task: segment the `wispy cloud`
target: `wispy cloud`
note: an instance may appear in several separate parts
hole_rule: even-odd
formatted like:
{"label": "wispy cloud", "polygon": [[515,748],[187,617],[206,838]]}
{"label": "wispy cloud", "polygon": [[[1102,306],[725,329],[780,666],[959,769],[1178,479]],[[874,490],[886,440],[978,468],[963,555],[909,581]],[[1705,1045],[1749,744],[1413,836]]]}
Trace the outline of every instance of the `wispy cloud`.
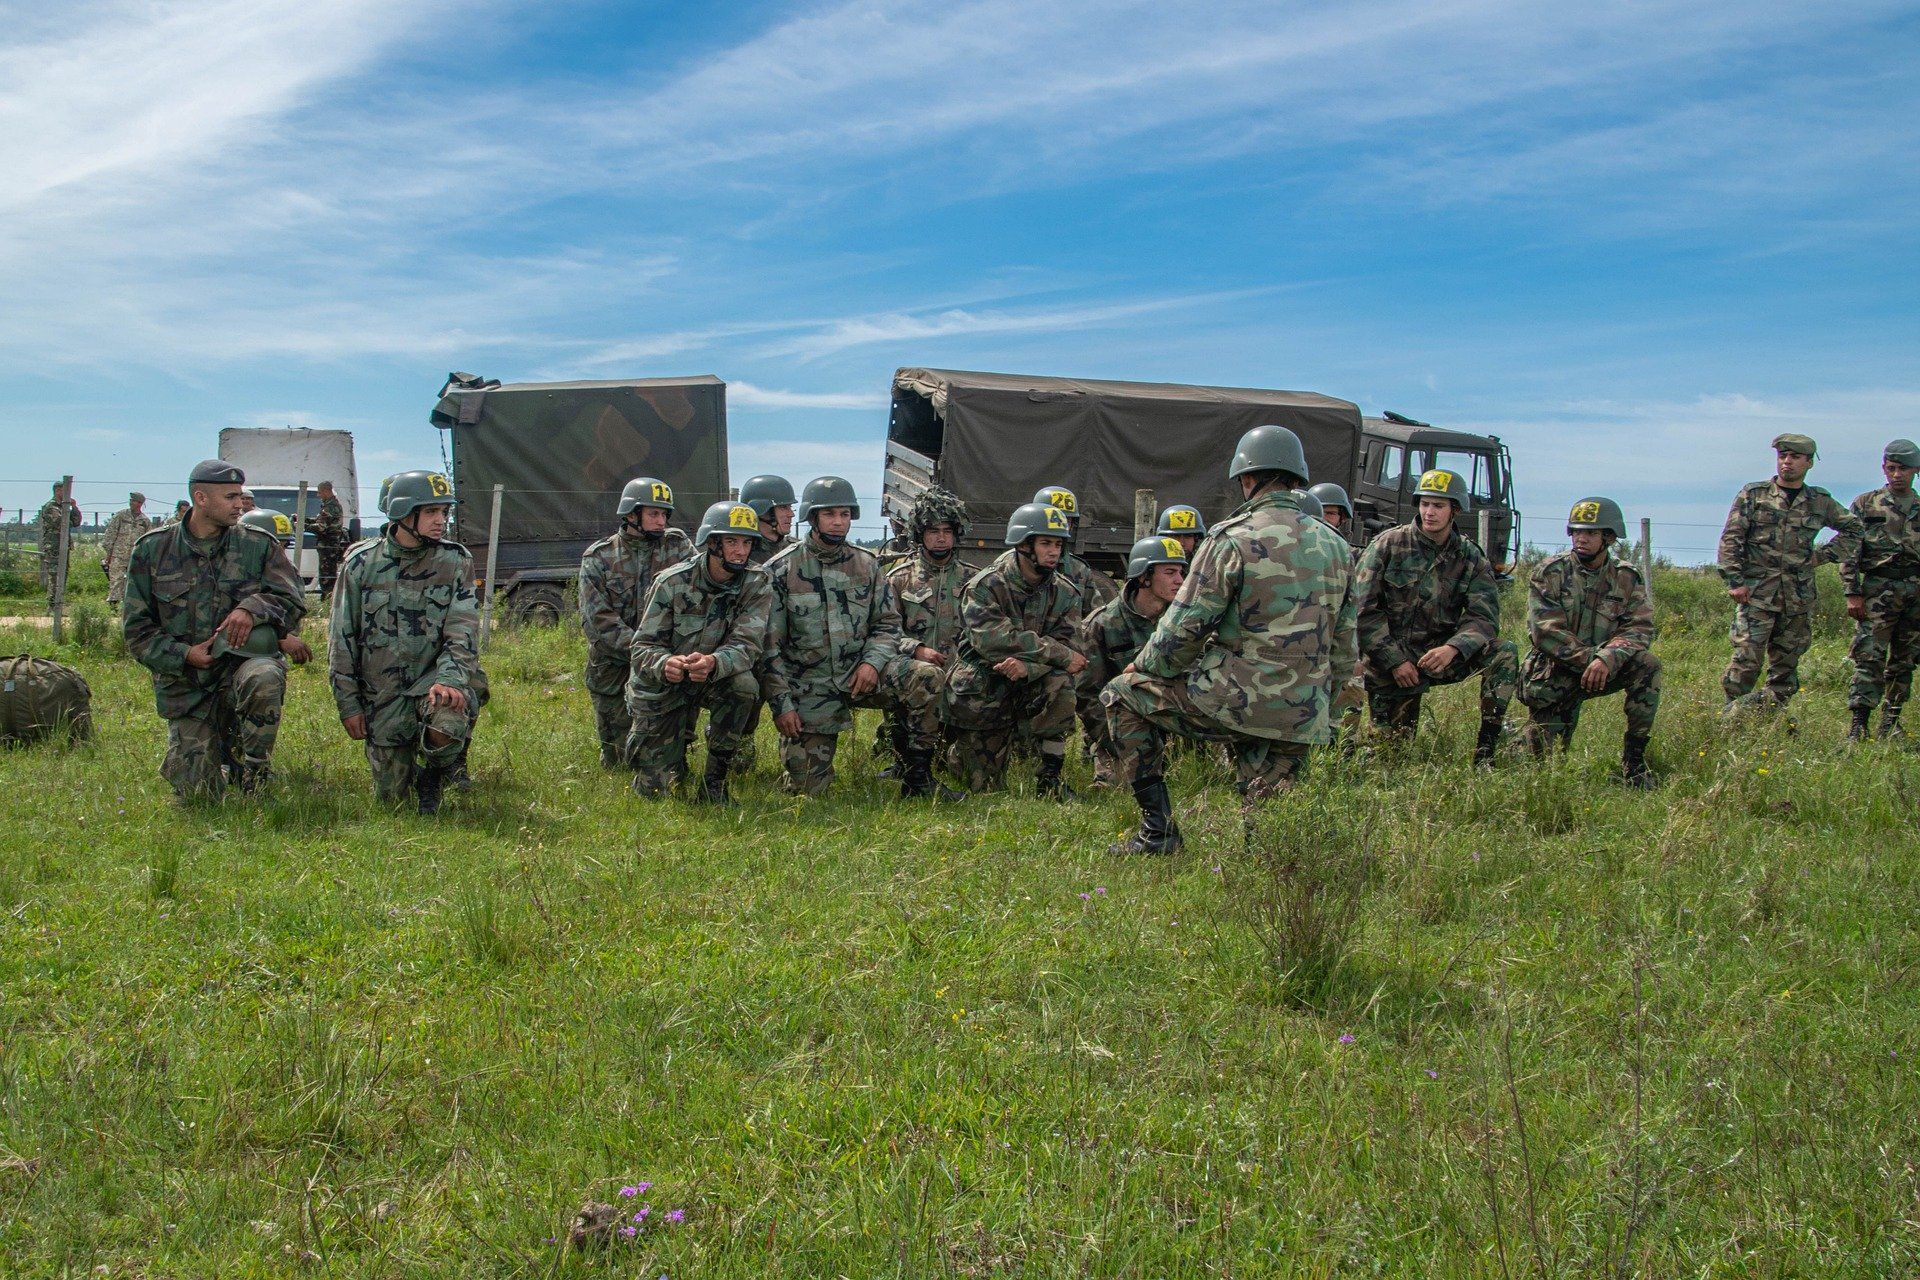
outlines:
{"label": "wispy cloud", "polygon": [[729,408],[856,410],[884,409],[889,402],[887,394],[855,392],[809,392],[763,388],[747,381],[733,380],[728,383],[727,396]]}

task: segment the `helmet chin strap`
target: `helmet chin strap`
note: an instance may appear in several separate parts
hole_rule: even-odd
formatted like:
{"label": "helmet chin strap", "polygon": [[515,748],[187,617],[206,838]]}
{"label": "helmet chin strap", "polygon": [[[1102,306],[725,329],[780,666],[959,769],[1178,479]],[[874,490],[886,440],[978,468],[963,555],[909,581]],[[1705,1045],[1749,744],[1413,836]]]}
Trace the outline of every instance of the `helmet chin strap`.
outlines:
{"label": "helmet chin strap", "polygon": [[829,546],[838,546],[845,542],[846,534],[828,534],[818,526],[813,526],[813,533],[821,542]]}
{"label": "helmet chin strap", "polygon": [[1051,566],[1046,566],[1039,563],[1036,556],[1031,549],[1030,541],[1015,549],[1016,558],[1026,560],[1036,574],[1044,580],[1054,575],[1057,570],[1057,565]]}

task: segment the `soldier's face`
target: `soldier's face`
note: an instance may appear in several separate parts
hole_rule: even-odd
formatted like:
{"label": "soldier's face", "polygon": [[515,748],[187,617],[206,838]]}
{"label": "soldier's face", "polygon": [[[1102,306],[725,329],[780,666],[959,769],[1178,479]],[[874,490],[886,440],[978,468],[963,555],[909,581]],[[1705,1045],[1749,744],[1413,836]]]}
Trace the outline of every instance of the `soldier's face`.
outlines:
{"label": "soldier's face", "polygon": [[1329,506],[1324,509],[1322,518],[1327,525],[1337,531],[1342,530],[1346,519],[1346,514],[1341,508]]}
{"label": "soldier's face", "polygon": [[1200,541],[1198,534],[1181,534],[1174,535],[1175,539],[1183,548],[1189,560],[1194,556]]}
{"label": "soldier's face", "polygon": [[1453,503],[1446,499],[1423,497],[1418,500],[1417,515],[1421,529],[1429,535],[1438,536],[1445,533],[1453,523],[1455,514]]}
{"label": "soldier's face", "polygon": [[422,540],[440,540],[445,533],[451,509],[443,504],[418,508],[416,512],[418,518],[414,523]]}
{"label": "soldier's face", "polygon": [[641,532],[655,536],[663,534],[667,526],[669,513],[665,509],[654,507],[643,507],[638,509]]}
{"label": "soldier's face", "polygon": [[1063,539],[1047,536],[1037,536],[1031,540],[1031,553],[1036,564],[1043,569],[1052,569],[1058,566],[1066,545]]}
{"label": "soldier's face", "polygon": [[850,531],[852,520],[852,512],[850,507],[817,508],[812,512],[811,523],[816,531],[829,538],[845,538]]}
{"label": "soldier's face", "polygon": [[1163,564],[1154,566],[1148,578],[1147,587],[1149,593],[1164,603],[1171,603],[1177,595],[1184,581],[1185,567],[1180,565]]}
{"label": "soldier's face", "polygon": [[937,556],[951,552],[956,542],[955,530],[950,523],[939,523],[928,526],[922,537],[922,544],[927,551]]}
{"label": "soldier's face", "polygon": [[763,535],[773,539],[783,539],[790,535],[793,523],[794,510],[791,504],[773,506],[761,522]]}
{"label": "soldier's face", "polygon": [[1813,459],[1806,455],[1787,450],[1779,450],[1777,454],[1777,477],[1790,483],[1800,483],[1812,466]]}
{"label": "soldier's face", "polygon": [[134,501],[130,502],[130,510],[137,516],[143,514],[144,500],[139,501]]}
{"label": "soldier's face", "polygon": [[256,509],[256,500],[252,495],[243,490],[240,495],[241,507],[241,515]]}
{"label": "soldier's face", "polygon": [[248,508],[243,504],[245,496],[240,485],[210,485],[194,489],[195,511],[205,520],[220,528],[232,528]]}
{"label": "soldier's face", "polygon": [[1572,546],[1577,555],[1584,559],[1591,559],[1598,555],[1604,547],[1604,531],[1589,529],[1576,529],[1570,533]]}
{"label": "soldier's face", "polygon": [[718,534],[716,538],[720,555],[722,559],[730,569],[737,570],[747,565],[755,541],[745,535],[727,534]]}
{"label": "soldier's face", "polygon": [[1916,469],[1889,460],[1883,462],[1882,471],[1889,487],[1897,491],[1904,491],[1910,488]]}

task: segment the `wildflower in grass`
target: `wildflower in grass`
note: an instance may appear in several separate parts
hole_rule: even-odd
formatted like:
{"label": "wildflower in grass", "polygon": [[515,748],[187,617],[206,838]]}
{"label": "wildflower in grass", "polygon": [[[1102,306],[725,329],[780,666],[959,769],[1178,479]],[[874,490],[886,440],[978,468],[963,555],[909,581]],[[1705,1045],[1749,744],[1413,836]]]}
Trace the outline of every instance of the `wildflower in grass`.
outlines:
{"label": "wildflower in grass", "polygon": [[665,1217],[668,1222],[675,1223],[680,1223],[684,1221],[685,1215],[685,1211],[681,1209],[674,1209],[667,1212]]}
{"label": "wildflower in grass", "polygon": [[633,1216],[633,1222],[637,1224],[643,1223],[645,1219],[649,1216],[651,1210],[650,1206],[642,1206]]}
{"label": "wildflower in grass", "polygon": [[621,1187],[618,1194],[624,1198],[632,1198],[645,1193],[650,1189],[650,1182],[640,1182],[640,1183]]}
{"label": "wildflower in grass", "polygon": [[1430,1079],[1437,1080],[1439,1073],[1434,1069],[1429,1068],[1425,1070],[1425,1075]]}
{"label": "wildflower in grass", "polygon": [[1338,1038],[1338,1043],[1343,1045],[1354,1043],[1356,1038],[1350,1033],[1342,1033]]}
{"label": "wildflower in grass", "polygon": [[1108,891],[1105,886],[1097,886],[1094,892],[1097,895],[1106,895]]}
{"label": "wildflower in grass", "polygon": [[1091,894],[1087,892],[1079,892],[1078,897],[1084,901],[1090,901]]}
{"label": "wildflower in grass", "polygon": [[1770,770],[1764,767],[1760,767],[1755,770],[1756,775],[1764,776],[1769,774]]}
{"label": "wildflower in grass", "polygon": [[627,1226],[620,1229],[620,1233],[625,1237],[632,1238],[637,1235],[637,1228],[633,1226]]}

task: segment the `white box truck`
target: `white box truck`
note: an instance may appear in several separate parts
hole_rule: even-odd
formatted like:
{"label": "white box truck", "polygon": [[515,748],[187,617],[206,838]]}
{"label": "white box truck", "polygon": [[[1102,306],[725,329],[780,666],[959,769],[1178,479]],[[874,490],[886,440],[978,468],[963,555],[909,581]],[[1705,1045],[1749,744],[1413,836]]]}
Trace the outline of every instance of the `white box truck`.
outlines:
{"label": "white box truck", "polygon": [[352,433],[340,429],[284,428],[228,428],[219,432],[218,457],[241,468],[259,507],[276,511],[294,519],[300,482],[307,482],[306,520],[308,529],[297,562],[300,574],[310,589],[317,588],[319,564],[315,540],[310,528],[319,511],[318,484],[330,480],[344,511],[351,540],[361,538]]}

